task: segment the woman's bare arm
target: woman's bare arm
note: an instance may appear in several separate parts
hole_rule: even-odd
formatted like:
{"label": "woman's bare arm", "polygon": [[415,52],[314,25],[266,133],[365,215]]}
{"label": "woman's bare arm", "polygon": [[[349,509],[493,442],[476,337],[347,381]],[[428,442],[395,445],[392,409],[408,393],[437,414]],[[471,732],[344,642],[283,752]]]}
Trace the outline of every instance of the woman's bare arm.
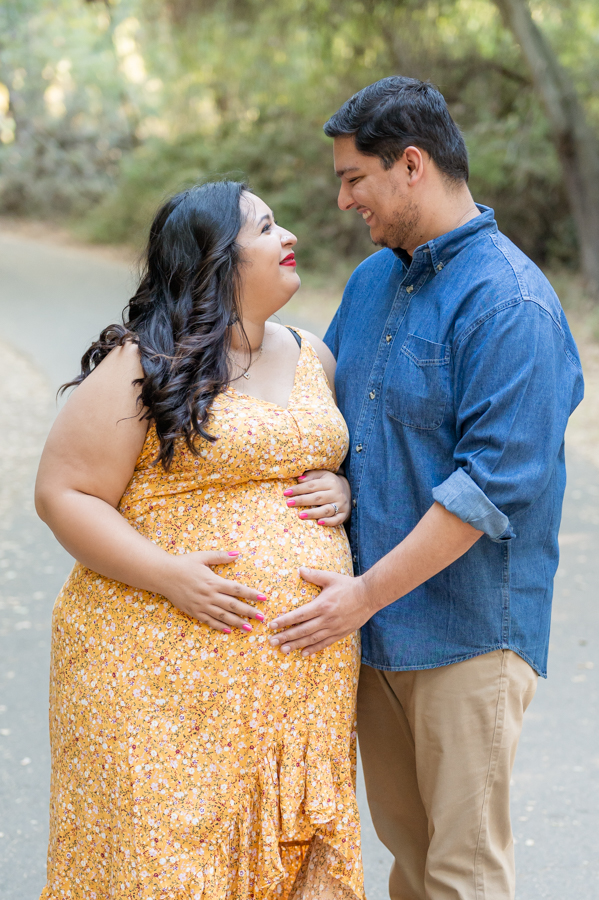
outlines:
{"label": "woman's bare arm", "polygon": [[233,558],[226,552],[195,553],[176,556],[166,552],[140,534],[121,516],[116,507],[131,478],[146,436],[147,424],[137,400],[140,387],[132,383],[143,374],[136,345],[129,343],[112,351],[72,394],[57,418],[48,438],[39,467],[35,498],[38,513],[68,552],[84,565],[106,577],[165,596],[182,611],[220,630],[230,626],[250,628],[239,616],[255,617],[262,615],[235,597],[254,601],[262,598],[257,592],[216,575],[208,566],[232,562]]}

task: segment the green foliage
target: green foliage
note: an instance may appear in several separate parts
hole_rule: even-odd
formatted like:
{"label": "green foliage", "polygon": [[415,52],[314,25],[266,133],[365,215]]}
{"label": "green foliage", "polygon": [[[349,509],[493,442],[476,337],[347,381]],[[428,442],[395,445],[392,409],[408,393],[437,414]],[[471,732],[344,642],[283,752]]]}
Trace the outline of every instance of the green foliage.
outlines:
{"label": "green foliage", "polygon": [[41,3],[36,0],[4,0],[0,5],[0,97],[9,101],[0,117],[0,205],[4,212],[50,217],[83,214],[112,188],[118,173],[118,160],[136,143],[128,111],[126,91],[119,72],[109,28],[110,18],[73,0],[57,0]]}
{"label": "green foliage", "polygon": [[[517,47],[502,27],[491,0],[292,0],[275,6],[256,0],[117,0],[109,5],[71,0],[0,0],[0,80],[10,92],[10,104],[0,128],[8,142],[0,145],[0,209],[26,214],[71,216],[97,241],[141,241],[157,204],[170,193],[208,176],[227,173],[246,178],[273,208],[279,220],[298,234],[303,259],[324,273],[344,258],[361,257],[371,249],[362,221],[337,210],[330,144],[321,131],[323,122],[350,94],[376,79],[396,72],[430,80],[439,85],[466,137],[471,157],[471,186],[476,199],[495,207],[501,227],[537,261],[571,264],[575,258],[575,241],[556,156]],[[534,3],[534,13],[572,72],[591,121],[599,128],[599,65],[595,49],[599,12],[593,0]]]}
{"label": "green foliage", "polygon": [[361,219],[339,215],[336,205],[336,183],[331,171],[330,146],[316,121],[310,129],[303,121],[279,116],[264,124],[241,143],[236,131],[216,137],[195,133],[185,135],[172,142],[150,140],[124,160],[119,185],[93,213],[88,220],[89,234],[99,241],[132,240],[138,245],[147,231],[148,222],[159,203],[170,194],[208,177],[226,176],[239,180],[249,179],[251,187],[271,205],[278,220],[294,230],[298,237],[303,257],[320,268],[327,267],[335,255],[356,256],[370,251]]}

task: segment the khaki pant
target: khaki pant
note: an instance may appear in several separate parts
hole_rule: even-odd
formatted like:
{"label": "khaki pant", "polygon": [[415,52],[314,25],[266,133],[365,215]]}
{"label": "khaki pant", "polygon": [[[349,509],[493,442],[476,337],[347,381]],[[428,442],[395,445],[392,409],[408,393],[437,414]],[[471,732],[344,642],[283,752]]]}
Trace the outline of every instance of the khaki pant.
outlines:
{"label": "khaki pant", "polygon": [[370,810],[377,835],[394,856],[389,886],[391,900],[512,900],[515,884],[513,840],[509,809],[509,784],[524,713],[535,693],[538,675],[513,651],[499,650],[452,665],[413,672],[386,672],[362,665],[358,694],[358,734]]}

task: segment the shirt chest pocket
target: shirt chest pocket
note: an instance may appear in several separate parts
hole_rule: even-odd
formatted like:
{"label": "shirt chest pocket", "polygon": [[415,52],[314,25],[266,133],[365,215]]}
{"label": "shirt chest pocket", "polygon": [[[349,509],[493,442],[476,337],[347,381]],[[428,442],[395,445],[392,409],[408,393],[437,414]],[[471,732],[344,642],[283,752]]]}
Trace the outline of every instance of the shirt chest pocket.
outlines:
{"label": "shirt chest pocket", "polygon": [[433,342],[409,333],[394,363],[391,364],[387,374],[387,384],[385,394],[385,408],[388,415],[402,424],[409,427],[432,430],[438,428],[442,423],[450,397],[450,346]]}

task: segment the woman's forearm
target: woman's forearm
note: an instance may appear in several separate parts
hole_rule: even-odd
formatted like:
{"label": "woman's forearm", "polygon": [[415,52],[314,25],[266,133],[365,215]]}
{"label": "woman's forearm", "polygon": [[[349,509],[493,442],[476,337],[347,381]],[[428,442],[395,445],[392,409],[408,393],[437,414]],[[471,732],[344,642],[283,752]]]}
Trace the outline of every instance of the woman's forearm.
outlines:
{"label": "woman's forearm", "polygon": [[175,558],[135,530],[117,510],[101,499],[75,490],[66,490],[50,499],[37,499],[38,513],[50,528],[63,547],[82,564],[101,575],[137,588],[163,594],[168,582],[170,569]]}
{"label": "woman's forearm", "polygon": [[162,595],[181,611],[205,625],[229,633],[233,627],[251,631],[247,619],[265,620],[263,614],[252,605],[266,599],[258,590],[216,574],[211,567],[231,564],[239,555],[237,551],[216,550],[177,554],[168,553],[136,531],[114,507],[97,497],[70,489],[46,495],[41,490],[35,500],[39,515],[48,524],[61,544],[82,564],[101,575],[133,587]]}

